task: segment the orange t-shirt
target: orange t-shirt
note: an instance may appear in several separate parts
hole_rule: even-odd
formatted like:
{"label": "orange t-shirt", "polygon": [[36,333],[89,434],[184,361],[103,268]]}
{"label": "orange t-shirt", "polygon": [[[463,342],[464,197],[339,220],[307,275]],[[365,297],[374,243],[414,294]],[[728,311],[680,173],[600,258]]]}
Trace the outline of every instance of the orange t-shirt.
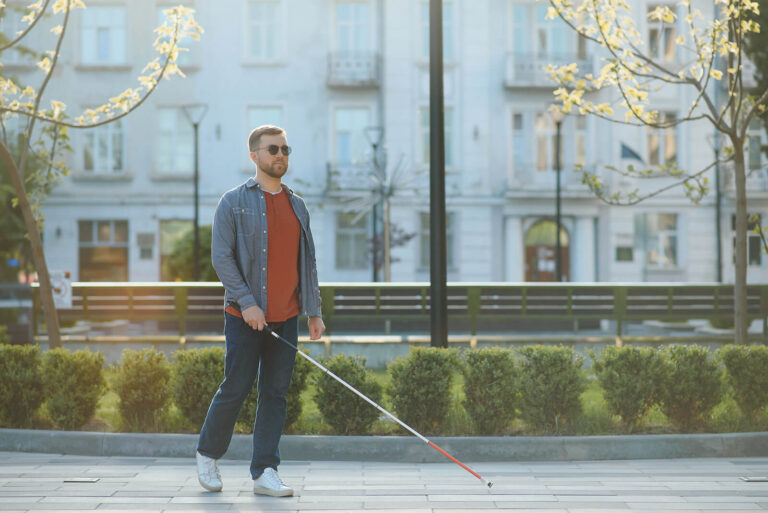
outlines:
{"label": "orange t-shirt", "polygon": [[282,322],[299,314],[299,303],[297,295],[299,280],[298,264],[301,227],[291,205],[288,193],[284,191],[274,194],[263,192],[265,197],[268,229],[267,278],[267,303],[266,322]]}

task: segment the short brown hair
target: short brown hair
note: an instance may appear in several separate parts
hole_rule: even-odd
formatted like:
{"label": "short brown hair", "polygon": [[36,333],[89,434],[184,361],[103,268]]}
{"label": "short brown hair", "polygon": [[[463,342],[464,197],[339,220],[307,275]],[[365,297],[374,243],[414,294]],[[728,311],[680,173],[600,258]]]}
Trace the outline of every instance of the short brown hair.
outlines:
{"label": "short brown hair", "polygon": [[284,129],[273,125],[262,125],[252,130],[248,139],[249,152],[254,152],[257,150],[260,139],[263,135],[280,135],[286,133]]}

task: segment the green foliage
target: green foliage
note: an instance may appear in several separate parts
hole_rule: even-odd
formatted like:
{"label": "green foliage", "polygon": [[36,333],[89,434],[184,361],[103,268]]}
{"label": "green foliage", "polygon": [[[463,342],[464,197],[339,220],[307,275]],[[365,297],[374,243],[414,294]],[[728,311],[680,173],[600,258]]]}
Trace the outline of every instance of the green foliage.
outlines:
{"label": "green foliage", "polygon": [[93,417],[100,399],[106,390],[103,368],[105,358],[103,354],[85,349],[72,352],[61,347],[45,352],[42,361],[42,372],[45,379],[46,397],[46,407],[50,418],[57,427],[70,430],[79,428]]}
{"label": "green foliage", "polygon": [[395,412],[402,421],[421,432],[435,432],[439,431],[450,409],[451,403],[451,386],[456,369],[460,366],[458,353],[455,349],[428,348],[412,348],[407,358],[400,357],[389,364],[388,369],[391,379],[389,392]]}
{"label": "green foliage", "polygon": [[706,348],[695,345],[679,345],[664,348],[661,353],[666,370],[662,391],[662,410],[673,424],[684,431],[689,431],[703,422],[722,397],[721,372],[714,360],[710,358]]}
{"label": "green foliage", "polygon": [[[376,421],[379,415],[379,411],[326,373],[317,374],[314,380],[316,388],[315,401],[325,422],[339,435],[365,434],[369,432],[372,424]],[[329,371],[335,374],[375,402],[380,403],[382,394],[382,390],[371,371],[365,369],[365,358],[360,356],[347,356],[343,354],[339,354],[324,363]]]}
{"label": "green foliage", "polygon": [[35,413],[43,402],[45,389],[42,374],[40,368],[40,360],[39,347],[35,345],[16,345],[0,344],[0,424],[9,427],[28,427]]}
{"label": "green foliage", "polygon": [[496,347],[469,351],[464,355],[465,363],[462,370],[465,379],[464,386],[465,397],[463,405],[471,420],[476,432],[480,434],[498,434],[510,425],[515,415],[515,408],[518,402],[517,393],[517,375],[514,356],[509,350]]}
{"label": "green foliage", "polygon": [[620,416],[631,432],[638,420],[645,415],[654,403],[658,402],[665,369],[662,359],[652,347],[623,347],[609,346],[602,352],[600,360],[591,350],[590,355],[594,361],[592,369],[595,373],[611,412]]}
{"label": "green foliage", "polygon": [[164,354],[154,349],[145,349],[140,351],[124,350],[122,358],[116,366],[116,373],[113,385],[114,390],[119,397],[118,409],[124,428],[131,431],[149,432],[157,429],[161,416],[164,411],[170,396],[170,367]]}
{"label": "green foliage", "polygon": [[[174,281],[193,281],[194,259],[194,230],[189,230],[178,240],[164,265],[164,274]],[[211,263],[212,225],[207,226],[199,226],[199,249],[200,281],[220,281]]]}
{"label": "green foliage", "polygon": [[201,428],[205,419],[210,403],[224,376],[224,368],[225,350],[219,346],[205,348],[176,351],[174,355],[175,360],[172,365],[172,398],[184,417],[197,429]]}
{"label": "green foliage", "polygon": [[719,358],[723,361],[726,371],[726,379],[734,391],[734,397],[742,413],[751,419],[755,419],[757,415],[768,403],[768,347],[762,346],[729,345],[722,348],[719,352]]}
{"label": "green foliage", "polygon": [[525,346],[518,351],[522,357],[520,375],[520,391],[522,396],[521,416],[532,427],[559,432],[562,421],[574,421],[581,413],[580,395],[586,388],[586,381],[580,369],[584,361],[583,357],[576,354],[573,348],[545,346]]}
{"label": "green foliage", "polygon": [[9,344],[10,342],[10,338],[7,333],[7,326],[1,325],[0,326],[0,344]]}

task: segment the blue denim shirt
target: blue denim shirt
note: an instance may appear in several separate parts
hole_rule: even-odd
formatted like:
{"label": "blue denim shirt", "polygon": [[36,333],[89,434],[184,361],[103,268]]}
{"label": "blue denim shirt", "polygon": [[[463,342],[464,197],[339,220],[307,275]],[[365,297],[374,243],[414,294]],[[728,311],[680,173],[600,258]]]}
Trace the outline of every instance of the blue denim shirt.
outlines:
{"label": "blue denim shirt", "polygon": [[[265,197],[260,185],[251,177],[247,182],[225,193],[220,200],[215,212],[212,230],[212,263],[225,289],[225,304],[236,303],[241,311],[249,306],[257,305],[266,313],[268,308],[267,299],[267,271],[268,229]],[[295,214],[301,225],[299,252],[299,299],[300,311],[309,316],[321,316],[321,304],[317,273],[315,248],[310,226],[310,217],[303,199],[295,194],[291,189],[283,185],[284,192],[288,194]]]}

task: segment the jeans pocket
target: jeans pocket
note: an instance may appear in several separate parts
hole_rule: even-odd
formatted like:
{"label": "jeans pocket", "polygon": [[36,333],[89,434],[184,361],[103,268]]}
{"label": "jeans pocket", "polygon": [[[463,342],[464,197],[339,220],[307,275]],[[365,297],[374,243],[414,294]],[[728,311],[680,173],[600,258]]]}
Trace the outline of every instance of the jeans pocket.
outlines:
{"label": "jeans pocket", "polygon": [[233,213],[235,220],[237,234],[248,237],[249,236],[253,236],[256,232],[257,217],[254,210],[249,208],[233,208]]}

